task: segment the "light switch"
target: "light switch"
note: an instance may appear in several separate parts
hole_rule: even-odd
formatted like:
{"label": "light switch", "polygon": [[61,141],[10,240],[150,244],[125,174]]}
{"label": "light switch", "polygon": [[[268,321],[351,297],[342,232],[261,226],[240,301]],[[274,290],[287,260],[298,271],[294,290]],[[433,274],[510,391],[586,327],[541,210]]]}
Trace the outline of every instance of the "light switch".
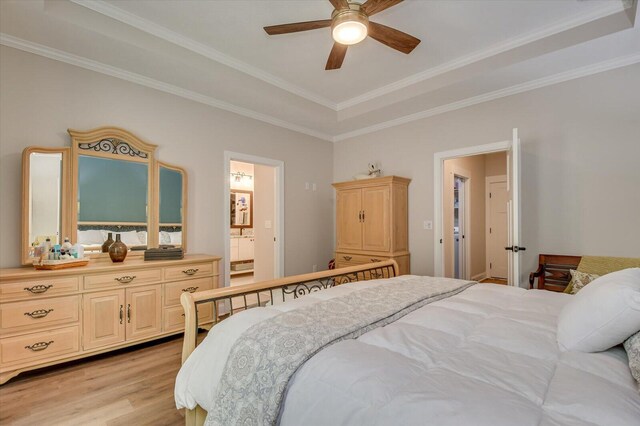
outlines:
{"label": "light switch", "polygon": [[433,222],[430,220],[423,222],[423,228],[427,230],[432,230],[433,228]]}
{"label": "light switch", "polygon": [[309,182],[305,182],[305,190],[309,190],[310,188]]}
{"label": "light switch", "polygon": [[312,186],[312,191],[316,191],[317,188],[316,183],[313,183]]}
{"label": "light switch", "polygon": [[264,228],[267,229],[271,229],[272,227],[272,222],[269,220],[265,220],[264,224]]}

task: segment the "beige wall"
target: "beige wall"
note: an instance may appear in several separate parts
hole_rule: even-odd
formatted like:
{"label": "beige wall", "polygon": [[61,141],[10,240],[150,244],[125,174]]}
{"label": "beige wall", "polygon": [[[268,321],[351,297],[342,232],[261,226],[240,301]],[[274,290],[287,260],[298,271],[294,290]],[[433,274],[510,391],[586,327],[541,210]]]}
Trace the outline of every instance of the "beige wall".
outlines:
{"label": "beige wall", "polygon": [[[330,231],[333,222],[332,195],[332,143],[310,137],[117,79],[2,46],[0,52],[0,243],[0,265],[4,267],[17,266],[19,262],[21,204],[21,152],[28,145],[69,146],[68,128],[84,130],[106,125],[119,126],[158,146],[158,158],[185,167],[189,175],[188,239],[190,252],[223,255],[228,221],[223,219],[224,212],[223,187],[225,183],[223,151],[227,150],[285,161],[285,274],[311,272],[313,264],[324,265],[332,255],[333,243]],[[304,181],[317,183],[317,190],[312,197],[305,193]]]}
{"label": "beige wall", "polygon": [[465,231],[466,244],[469,244],[470,258],[469,262],[470,270],[466,272],[468,278],[474,277],[485,272],[485,248],[486,244],[485,231],[485,155],[478,155],[448,160],[444,161],[443,198],[443,226],[446,231],[443,236],[444,243],[445,277],[454,277],[454,242],[453,238],[454,192],[454,175],[460,173],[468,178],[465,188],[467,192],[465,199],[470,203],[468,207],[469,216]]}
{"label": "beige wall", "polygon": [[275,247],[274,243],[276,219],[275,212],[275,167],[260,165],[254,165],[255,180],[254,203],[254,237],[255,242],[254,249],[254,280],[257,281],[269,280],[274,278],[274,251]]}
{"label": "beige wall", "polygon": [[347,180],[367,162],[379,161],[385,174],[413,178],[409,188],[410,247],[412,258],[412,274],[433,274],[434,231],[422,229],[423,220],[433,219],[433,156],[436,152],[506,140],[510,140],[512,127],[519,128],[522,145],[522,244],[528,248],[522,255],[522,283],[526,282],[525,275],[536,267],[538,253],[592,254],[640,257],[640,198],[638,190],[640,186],[640,95],[640,64],[622,68],[481,104],[350,139],[336,144],[334,151],[334,180]]}
{"label": "beige wall", "polygon": [[498,152],[484,155],[485,163],[485,173],[486,177],[494,176],[507,175],[507,152]]}

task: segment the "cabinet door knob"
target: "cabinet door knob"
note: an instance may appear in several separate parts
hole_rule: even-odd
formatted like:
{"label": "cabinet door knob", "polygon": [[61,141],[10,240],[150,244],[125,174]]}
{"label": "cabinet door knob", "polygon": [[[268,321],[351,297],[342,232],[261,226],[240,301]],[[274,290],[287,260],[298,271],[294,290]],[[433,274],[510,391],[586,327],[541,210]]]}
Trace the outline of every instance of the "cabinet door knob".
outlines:
{"label": "cabinet door knob", "polygon": [[197,268],[189,268],[191,269],[183,270],[182,272],[187,275],[191,276],[197,273],[200,270]]}
{"label": "cabinet door knob", "polygon": [[34,319],[38,319],[46,317],[49,313],[53,311],[53,309],[47,309],[49,310],[44,309],[40,309],[30,312],[25,312],[24,315],[30,317]]}
{"label": "cabinet door knob", "polygon": [[24,290],[30,292],[34,294],[39,294],[44,293],[54,286],[52,285],[34,285],[36,286],[29,287],[25,287]]}
{"label": "cabinet door knob", "polygon": [[127,304],[127,323],[130,323],[131,321],[131,305],[129,304]]}
{"label": "cabinet door knob", "polygon": [[53,341],[45,342],[39,342],[32,344],[34,345],[29,345],[25,346],[25,349],[30,349],[30,350],[35,352],[44,350],[48,348],[48,346],[55,342],[52,340]]}
{"label": "cabinet door knob", "polygon": [[123,315],[124,317],[123,309],[123,305],[120,305],[119,312],[119,323],[122,324],[123,324]]}
{"label": "cabinet door knob", "polygon": [[131,282],[137,277],[134,275],[132,276],[124,276],[115,278],[115,280],[122,284],[126,284]]}

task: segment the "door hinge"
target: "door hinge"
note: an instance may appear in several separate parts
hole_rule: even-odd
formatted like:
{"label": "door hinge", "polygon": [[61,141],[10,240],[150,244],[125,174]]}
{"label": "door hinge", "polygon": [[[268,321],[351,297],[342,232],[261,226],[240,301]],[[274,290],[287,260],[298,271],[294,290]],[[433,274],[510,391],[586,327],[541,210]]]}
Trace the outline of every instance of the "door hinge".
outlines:
{"label": "door hinge", "polygon": [[492,194],[490,191],[489,196],[489,198],[492,198]]}
{"label": "door hinge", "polygon": [[490,230],[490,235],[492,233],[492,229],[491,226],[489,232]]}
{"label": "door hinge", "polygon": [[490,261],[490,269],[492,269],[492,264]]}
{"label": "door hinge", "polygon": [[439,241],[441,245],[443,243],[443,239],[441,239]]}

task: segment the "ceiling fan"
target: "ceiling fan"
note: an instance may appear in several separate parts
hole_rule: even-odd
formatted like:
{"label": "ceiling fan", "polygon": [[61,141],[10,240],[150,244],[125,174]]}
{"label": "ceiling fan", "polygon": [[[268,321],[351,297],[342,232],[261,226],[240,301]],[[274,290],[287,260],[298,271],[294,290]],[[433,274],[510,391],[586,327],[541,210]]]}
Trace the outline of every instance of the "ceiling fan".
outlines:
{"label": "ceiling fan", "polygon": [[369,21],[369,17],[398,4],[403,0],[368,0],[363,4],[346,0],[329,0],[335,9],[330,19],[285,24],[263,27],[268,35],[277,35],[330,27],[332,28],[332,36],[335,42],[328,58],[325,69],[330,70],[339,69],[342,65],[348,46],[359,43],[368,36],[398,51],[408,54],[419,44],[420,40],[410,35],[384,25]]}

